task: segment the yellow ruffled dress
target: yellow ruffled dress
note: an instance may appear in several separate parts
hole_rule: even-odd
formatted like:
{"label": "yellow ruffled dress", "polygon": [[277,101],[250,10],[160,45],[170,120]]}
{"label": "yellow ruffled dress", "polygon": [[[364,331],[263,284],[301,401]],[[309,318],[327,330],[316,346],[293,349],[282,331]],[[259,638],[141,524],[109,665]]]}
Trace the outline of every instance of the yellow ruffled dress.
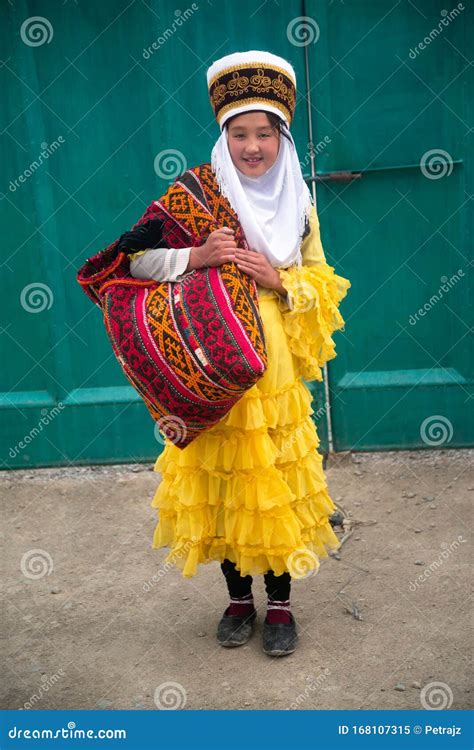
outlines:
{"label": "yellow ruffled dress", "polygon": [[302,245],[303,266],[278,271],[293,303],[291,310],[284,299],[274,291],[258,286],[259,299],[268,353],[268,366],[263,377],[238,401],[223,420],[202,434],[183,450],[167,440],[154,468],[162,477],[151,506],[158,510],[158,520],[153,539],[153,548],[170,547],[165,562],[176,565],[186,577],[194,577],[200,563],[230,559],[243,575],[262,574],[271,569],[277,576],[287,571],[295,578],[300,578],[319,568],[319,561],[340,544],[327,518],[336,510],[327,490],[316,427],[312,419],[311,393],[303,380],[322,380],[321,365],[336,356],[332,333],[345,325],[337,306],[350,288],[350,281],[337,275],[327,263],[321,243],[317,213],[313,206],[309,232]]}

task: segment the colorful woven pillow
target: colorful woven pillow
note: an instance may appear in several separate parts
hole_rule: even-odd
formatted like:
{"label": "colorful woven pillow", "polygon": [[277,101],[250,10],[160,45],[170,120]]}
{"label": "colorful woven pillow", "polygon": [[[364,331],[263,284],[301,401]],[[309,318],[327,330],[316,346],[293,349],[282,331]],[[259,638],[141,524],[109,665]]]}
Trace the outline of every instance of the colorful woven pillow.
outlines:
{"label": "colorful woven pillow", "polygon": [[[116,356],[126,376],[142,397],[161,431],[180,448],[184,448],[203,431],[210,428],[224,417],[243,394],[261,378],[267,366],[267,359],[263,327],[259,312],[256,283],[232,262],[193,271],[178,282],[160,282],[132,279],[129,274],[127,256],[123,253],[115,254],[117,241],[85,263],[78,273],[78,281],[91,299],[102,307],[106,329]],[[210,221],[205,232],[216,226]]]}

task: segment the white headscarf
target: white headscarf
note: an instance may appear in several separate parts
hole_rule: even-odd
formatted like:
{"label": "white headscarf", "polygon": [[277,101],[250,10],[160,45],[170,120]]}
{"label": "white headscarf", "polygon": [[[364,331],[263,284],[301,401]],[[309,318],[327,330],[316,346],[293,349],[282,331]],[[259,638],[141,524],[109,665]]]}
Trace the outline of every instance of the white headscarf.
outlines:
{"label": "white headscarf", "polygon": [[285,123],[285,128],[292,142],[281,134],[278,155],[274,163],[263,175],[253,178],[242,173],[233,163],[227,141],[227,128],[224,128],[212,151],[211,164],[222,194],[227,198],[238,217],[250,249],[263,253],[267,258],[273,267],[285,267],[302,264],[301,249],[301,242],[306,222],[312,208],[312,197],[303,177],[293,138]]}

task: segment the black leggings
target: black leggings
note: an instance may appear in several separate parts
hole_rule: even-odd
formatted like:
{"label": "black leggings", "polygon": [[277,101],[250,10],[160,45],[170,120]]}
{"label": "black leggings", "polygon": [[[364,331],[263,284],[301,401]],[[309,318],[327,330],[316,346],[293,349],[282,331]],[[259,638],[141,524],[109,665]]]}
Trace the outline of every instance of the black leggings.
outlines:
{"label": "black leggings", "polygon": [[[253,579],[251,575],[241,576],[234,563],[226,559],[221,564],[221,569],[225,577],[230,597],[240,598],[250,593]],[[290,573],[286,572],[279,576],[275,576],[274,572],[271,570],[264,574],[265,589],[268,596],[277,601],[285,601],[290,598],[291,579]]]}

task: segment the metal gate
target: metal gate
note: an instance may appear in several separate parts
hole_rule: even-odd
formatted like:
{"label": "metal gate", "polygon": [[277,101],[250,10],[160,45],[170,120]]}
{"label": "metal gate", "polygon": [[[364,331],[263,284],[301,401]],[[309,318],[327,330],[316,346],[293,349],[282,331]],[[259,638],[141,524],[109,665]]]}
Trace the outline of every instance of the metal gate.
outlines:
{"label": "metal gate", "polygon": [[[426,2],[375,2],[256,4],[246,1],[210,6],[194,3],[178,12],[168,0],[143,4],[134,0],[45,7],[44,3],[23,0],[1,10],[2,63],[0,70],[3,94],[1,152],[4,182],[0,204],[4,234],[2,297],[1,443],[3,467],[153,460],[162,448],[145,407],[124,378],[107,339],[97,309],[85,298],[75,281],[77,266],[136,222],[145,208],[183,169],[208,160],[219,131],[207,97],[206,69],[215,59],[238,49],[268,49],[290,60],[297,72],[299,92],[293,131],[308,184],[317,184],[318,209],[327,261],[353,283],[342,309],[347,329],[336,334],[338,357],[328,366],[327,391],[330,401],[333,444],[336,450],[426,446],[422,426],[427,417],[442,417],[452,445],[469,445],[468,399],[472,385],[468,353],[468,264],[467,125],[473,96],[467,92],[466,40],[473,14],[464,9],[422,51],[418,46],[444,9],[439,2]],[[446,154],[441,177],[427,154],[437,149]],[[325,416],[319,424],[323,450],[328,446]],[[316,407],[324,404],[324,388],[314,388]],[[437,293],[444,277],[447,292]]]}

